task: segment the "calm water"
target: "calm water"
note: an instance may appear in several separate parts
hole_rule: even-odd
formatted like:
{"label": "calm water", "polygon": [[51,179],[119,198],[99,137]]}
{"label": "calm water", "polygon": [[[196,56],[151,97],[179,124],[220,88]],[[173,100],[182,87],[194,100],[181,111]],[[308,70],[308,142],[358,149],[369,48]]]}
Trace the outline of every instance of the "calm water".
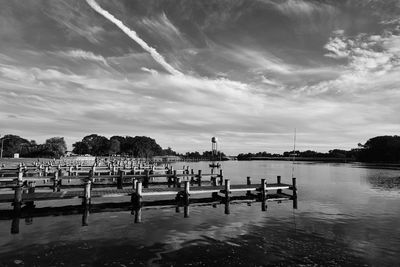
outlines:
{"label": "calm water", "polygon": [[[328,164],[296,163],[294,171],[298,184],[298,209],[293,211],[291,202],[269,203],[267,212],[261,212],[259,203],[231,205],[231,215],[225,215],[223,206],[190,207],[190,218],[183,218],[182,213],[175,213],[174,209],[159,209],[143,210],[143,224],[134,224],[131,212],[104,212],[90,215],[88,227],[81,226],[81,215],[75,215],[33,218],[33,224],[27,224],[21,219],[19,234],[10,234],[11,220],[0,220],[0,266],[168,266],[188,265],[193,266],[285,266],[292,265],[313,266],[317,265],[332,266],[400,266],[400,170],[374,169],[352,164]],[[252,176],[254,183],[263,177],[272,182],[281,174],[283,182],[290,182],[292,167],[291,162],[265,161],[235,162],[223,162],[224,176],[231,179],[232,183],[243,183],[246,176]],[[207,170],[209,163],[190,163],[191,168]],[[9,205],[1,205],[1,209],[9,208]]]}

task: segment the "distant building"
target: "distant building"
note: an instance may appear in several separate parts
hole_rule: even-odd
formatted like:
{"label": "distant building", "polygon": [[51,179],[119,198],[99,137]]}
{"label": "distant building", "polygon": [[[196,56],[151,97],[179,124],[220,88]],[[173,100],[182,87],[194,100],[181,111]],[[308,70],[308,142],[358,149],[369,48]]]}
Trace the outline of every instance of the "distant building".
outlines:
{"label": "distant building", "polygon": [[71,151],[66,151],[65,156],[65,157],[76,156],[76,154],[75,154]]}
{"label": "distant building", "polygon": [[179,161],[182,159],[178,156],[167,155],[165,156],[155,156],[151,159],[155,162],[172,162]]}
{"label": "distant building", "polygon": [[13,158],[19,158],[19,153],[14,153],[13,156]]}

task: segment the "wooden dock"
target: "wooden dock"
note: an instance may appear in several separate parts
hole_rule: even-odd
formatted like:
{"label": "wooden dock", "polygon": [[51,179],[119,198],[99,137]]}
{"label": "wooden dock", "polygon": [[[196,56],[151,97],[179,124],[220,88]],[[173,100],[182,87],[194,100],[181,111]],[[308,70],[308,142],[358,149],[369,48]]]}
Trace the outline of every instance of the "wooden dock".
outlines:
{"label": "wooden dock", "polygon": [[[184,217],[189,217],[189,206],[198,203],[219,203],[225,205],[225,213],[230,214],[229,204],[235,201],[253,201],[260,202],[262,211],[266,211],[266,202],[292,200],[293,208],[297,209],[297,197],[296,178],[292,178],[292,184],[281,183],[281,177],[277,176],[274,183],[267,183],[266,179],[261,179],[259,183],[252,183],[251,178],[247,177],[245,184],[231,184],[230,179],[225,179],[222,170],[218,173],[203,174],[201,170],[196,171],[185,168],[179,171],[168,168],[158,169],[154,166],[142,169],[134,167],[127,169],[126,166],[114,167],[105,171],[96,169],[96,165],[85,169],[76,169],[74,173],[70,171],[71,166],[63,168],[56,166],[52,173],[47,169],[45,176],[40,174],[30,175],[28,169],[20,167],[13,170],[7,169],[0,173],[15,174],[0,176],[0,203],[12,203],[13,207],[11,211],[0,210],[0,219],[9,217],[12,211],[13,224],[12,233],[20,232],[16,222],[22,216],[33,216],[38,213],[43,215],[43,209],[35,209],[35,203],[40,201],[43,206],[63,200],[81,199],[82,203],[79,207],[83,216],[82,221],[84,226],[88,224],[88,216],[92,206],[92,199],[97,199],[101,202],[103,198],[119,198],[130,197],[130,201],[123,207],[128,207],[135,216],[135,222],[141,222],[142,207],[173,205],[177,209],[184,207]],[[55,210],[50,207],[44,210],[50,212]],[[62,211],[62,207],[58,207],[56,212]],[[291,190],[292,194],[284,193]]]}
{"label": "wooden dock", "polygon": [[[182,188],[176,187],[171,188],[142,188],[142,193],[138,192],[134,189],[103,189],[97,190],[95,189],[91,190],[90,198],[111,197],[123,197],[138,193],[143,197],[150,196],[161,196],[176,195],[181,192],[185,192]],[[85,190],[65,190],[57,192],[32,192],[23,193],[22,189],[20,193],[16,188],[17,194],[21,194],[21,203],[23,204],[29,202],[35,201],[56,200],[65,199],[84,198]],[[226,187],[224,186],[197,186],[188,188],[190,195],[202,194],[225,193]],[[253,185],[231,185],[228,190],[231,192],[245,192],[252,191],[259,192],[262,185],[260,184],[255,184]],[[292,186],[287,184],[267,184],[265,188],[266,191],[287,189],[291,190]],[[15,199],[15,193],[8,193],[0,194],[0,203],[13,203]]]}

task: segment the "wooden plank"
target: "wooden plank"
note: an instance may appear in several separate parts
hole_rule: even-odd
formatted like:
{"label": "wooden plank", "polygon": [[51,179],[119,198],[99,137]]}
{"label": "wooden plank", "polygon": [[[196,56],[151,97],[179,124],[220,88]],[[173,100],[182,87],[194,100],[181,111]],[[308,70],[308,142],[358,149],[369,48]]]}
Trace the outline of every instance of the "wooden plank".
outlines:
{"label": "wooden plank", "polygon": [[[66,190],[61,192],[39,192],[24,194],[22,196],[23,202],[45,200],[68,199],[82,197],[83,195],[83,190],[76,191],[70,191]],[[91,192],[91,197],[113,197],[128,196],[132,194],[135,190],[127,188],[128,189],[102,189],[98,190],[94,189]],[[183,190],[183,188],[170,188],[164,187],[162,188],[143,188],[143,196],[174,195]],[[198,187],[191,187],[190,194],[201,194],[218,193],[224,190],[224,186],[204,186]],[[231,192],[235,192],[254,191],[259,189],[260,185],[233,185],[229,188]],[[289,189],[290,185],[280,184],[267,184],[267,190],[285,189]],[[0,194],[0,202],[12,202],[14,198],[14,194]],[[291,197],[290,195],[282,194],[274,194],[277,195],[282,199]],[[270,193],[268,196],[272,196]]]}

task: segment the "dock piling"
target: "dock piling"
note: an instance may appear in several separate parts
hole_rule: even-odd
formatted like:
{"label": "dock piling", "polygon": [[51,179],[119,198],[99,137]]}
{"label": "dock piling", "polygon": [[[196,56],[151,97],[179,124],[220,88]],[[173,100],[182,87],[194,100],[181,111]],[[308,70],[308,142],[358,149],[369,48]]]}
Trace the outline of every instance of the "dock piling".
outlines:
{"label": "dock piling", "polygon": [[266,179],[261,179],[261,198],[262,208],[261,206],[262,211],[266,211],[266,202],[267,192],[267,188]]}
{"label": "dock piling", "polygon": [[230,214],[230,196],[229,196],[231,192],[230,191],[230,181],[229,179],[225,179],[225,187],[224,191],[225,197],[225,214]]}
{"label": "dock piling", "polygon": [[19,232],[19,224],[21,211],[22,199],[22,185],[17,185],[15,188],[14,196],[13,209],[13,217],[11,229],[11,234],[18,234]]}
{"label": "dock piling", "polygon": [[59,179],[59,175],[58,171],[56,171],[54,172],[53,183],[53,192],[59,191],[58,185]]}
{"label": "dock piling", "polygon": [[132,210],[134,211],[135,215],[134,223],[140,223],[142,220],[141,216],[142,200],[142,182],[138,181],[136,185],[136,191],[133,195],[132,193]]}
{"label": "dock piling", "polygon": [[[35,190],[36,182],[34,181],[29,181],[28,184],[28,194],[34,194]],[[34,207],[34,201],[28,201],[27,200],[26,205],[29,207]]]}
{"label": "dock piling", "polygon": [[292,179],[292,183],[293,197],[293,209],[297,209],[297,191],[296,178],[293,177]]}
{"label": "dock piling", "polygon": [[149,178],[149,170],[146,169],[144,172],[145,174],[144,178],[143,185],[144,188],[148,188],[150,176]]}
{"label": "dock piling", "polygon": [[83,204],[85,206],[90,205],[91,201],[91,178],[88,178],[85,183],[84,189]]}
{"label": "dock piling", "polygon": [[[250,176],[247,176],[247,185],[251,185],[251,180]],[[247,196],[250,196],[251,195],[251,191],[249,189],[246,193]]]}
{"label": "dock piling", "polygon": [[202,179],[202,170],[198,170],[198,176],[197,174],[198,182],[198,186],[202,186],[201,185],[202,180],[201,182]]}
{"label": "dock piling", "polygon": [[117,189],[123,189],[123,180],[124,172],[121,170],[117,171],[119,172],[119,175],[117,179]]}
{"label": "dock piling", "polygon": [[[281,176],[277,176],[277,183],[278,185],[281,184]],[[277,194],[281,194],[282,193],[282,189],[278,189],[277,192]]]}
{"label": "dock piling", "polygon": [[189,181],[184,181],[184,218],[188,218],[189,216],[189,205],[190,199],[189,201],[190,193],[190,185]]}

